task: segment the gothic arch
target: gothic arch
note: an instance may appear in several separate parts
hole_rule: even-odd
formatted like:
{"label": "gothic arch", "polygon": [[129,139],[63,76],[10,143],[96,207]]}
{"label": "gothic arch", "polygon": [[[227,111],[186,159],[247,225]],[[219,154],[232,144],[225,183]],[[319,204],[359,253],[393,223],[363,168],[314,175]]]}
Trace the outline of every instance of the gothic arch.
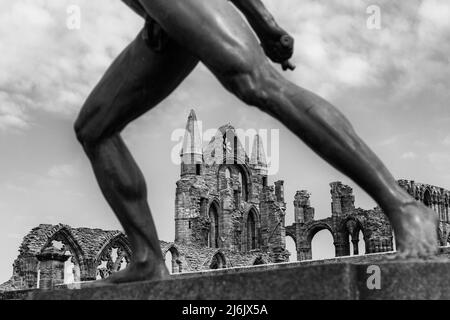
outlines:
{"label": "gothic arch", "polygon": [[328,230],[331,234],[333,238],[333,241],[335,241],[334,237],[335,238],[333,229],[328,223],[320,221],[319,221],[312,223],[306,230],[305,235],[306,233],[306,239],[310,246],[314,235],[323,230]]}
{"label": "gothic arch", "polygon": [[84,257],[84,253],[81,247],[76,239],[70,229],[63,225],[59,225],[58,228],[53,229],[46,242],[41,251],[48,247],[53,246],[53,242],[57,241],[62,243],[64,247],[60,249],[65,252],[69,251],[71,258],[65,263],[72,264],[73,269],[73,279],[76,283],[81,280],[81,275],[85,273],[87,270]]}
{"label": "gothic arch", "polygon": [[349,245],[350,250],[350,242],[353,246],[353,253],[349,251],[348,254],[356,255],[360,254],[358,245],[360,232],[362,233],[363,237],[364,246],[367,253],[367,242],[368,237],[367,233],[360,220],[355,217],[351,216],[344,220],[341,226],[342,233],[345,234]]}
{"label": "gothic arch", "polygon": [[107,278],[111,273],[116,272],[120,270],[130,262],[131,253],[131,249],[129,245],[128,241],[123,233],[121,233],[108,240],[101,248],[98,252],[95,258],[95,264],[97,271],[97,278]]}
{"label": "gothic arch", "polygon": [[430,188],[426,188],[423,193],[422,197],[422,201],[426,206],[431,208],[433,203],[432,196],[432,192]]}
{"label": "gothic arch", "polygon": [[[351,216],[350,216],[342,222],[341,226],[341,230],[347,233],[351,236],[356,236],[359,232],[360,230],[363,234],[364,238],[368,238],[367,237],[366,231],[362,224],[360,220],[355,217]],[[352,222],[354,223],[353,230],[349,229],[350,228],[349,223],[350,223]]]}
{"label": "gothic arch", "polygon": [[[286,241],[285,239],[286,247],[286,251],[287,249],[290,253],[290,256],[289,261],[298,261],[298,245],[296,240],[295,233],[294,235],[290,229],[289,231],[287,227],[286,230]],[[292,243],[294,244],[294,248],[292,250],[290,247],[290,245],[288,239],[292,239]],[[296,252],[290,252],[293,250]]]}
{"label": "gothic arch", "polygon": [[295,228],[291,228],[291,226],[288,226],[285,228],[286,232],[286,237],[288,237],[292,238],[295,244],[297,245],[297,240],[296,233],[295,235],[296,230]]}
{"label": "gothic arch", "polygon": [[220,251],[216,252],[210,261],[209,265],[209,269],[222,269],[227,267],[227,262],[224,254]]}
{"label": "gothic arch", "polygon": [[238,163],[236,158],[234,163],[223,164],[219,166],[217,177],[217,184],[219,190],[228,187],[229,179],[226,179],[226,172],[228,169],[232,176],[240,176],[242,180],[240,184],[241,196],[243,201],[248,202],[251,195],[252,185],[251,176],[251,172],[247,165],[243,163]]}
{"label": "gothic arch", "polygon": [[215,199],[213,199],[208,207],[207,217],[209,218],[210,224],[210,229],[208,233],[208,246],[212,248],[219,248],[220,246],[221,219],[220,208],[219,202]]}
{"label": "gothic arch", "polygon": [[180,273],[183,271],[181,259],[180,261],[180,254],[178,249],[173,243],[169,248],[165,250],[163,254],[165,260],[168,252],[172,253],[171,254],[172,259],[171,262],[172,268],[171,273]]}
{"label": "gothic arch", "polygon": [[300,248],[297,248],[299,256],[298,259],[303,260],[312,260],[312,241],[315,235],[319,232],[323,230],[328,230],[332,236],[333,242],[332,246],[336,242],[335,235],[333,229],[327,222],[323,221],[315,221],[308,225],[305,231],[302,235],[302,239],[300,239]]}
{"label": "gothic arch", "polygon": [[76,260],[78,264],[82,264],[84,259],[84,255],[83,251],[75,238],[72,233],[67,227],[63,226],[59,226],[59,228],[54,230],[52,234],[49,235],[45,244],[42,248],[42,250],[46,248],[51,245],[53,241],[61,241],[67,248],[71,253]]}
{"label": "gothic arch", "polygon": [[225,167],[225,179],[231,179],[231,170],[227,167]]}
{"label": "gothic arch", "polygon": [[262,256],[257,256],[259,257],[256,257],[253,261],[252,265],[262,265],[267,264],[267,263]]}
{"label": "gothic arch", "polygon": [[242,217],[242,233],[241,242],[243,251],[248,251],[258,249],[260,246],[260,227],[261,229],[260,220],[260,214],[258,209],[253,205],[247,207]]}
{"label": "gothic arch", "polygon": [[248,157],[240,141],[236,132],[235,128],[230,125],[229,125],[218,128],[222,135],[222,142],[224,150],[223,155],[223,163],[228,164],[234,163],[235,164],[244,164],[248,162]]}

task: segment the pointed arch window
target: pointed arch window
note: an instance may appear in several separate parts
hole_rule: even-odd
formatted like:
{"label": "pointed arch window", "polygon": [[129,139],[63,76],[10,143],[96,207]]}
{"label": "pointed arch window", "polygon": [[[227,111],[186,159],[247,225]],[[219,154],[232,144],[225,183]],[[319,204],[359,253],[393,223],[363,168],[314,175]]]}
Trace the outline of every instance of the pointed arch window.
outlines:
{"label": "pointed arch window", "polygon": [[247,247],[248,251],[257,249],[257,230],[256,217],[256,213],[252,209],[249,213],[247,220]]}
{"label": "pointed arch window", "polygon": [[227,167],[225,170],[225,177],[227,180],[231,179],[231,172],[229,168]]}
{"label": "pointed arch window", "polygon": [[209,212],[210,224],[210,228],[208,242],[209,247],[214,248],[218,248],[219,246],[219,217],[217,208],[215,204],[213,202],[210,207]]}
{"label": "pointed arch window", "polygon": [[212,269],[219,269],[226,268],[226,260],[223,254],[219,252],[215,254],[212,259],[209,268]]}
{"label": "pointed arch window", "polygon": [[244,201],[248,201],[248,194],[247,181],[245,175],[242,174],[242,172],[239,172],[238,177],[238,179],[240,187],[240,198]]}

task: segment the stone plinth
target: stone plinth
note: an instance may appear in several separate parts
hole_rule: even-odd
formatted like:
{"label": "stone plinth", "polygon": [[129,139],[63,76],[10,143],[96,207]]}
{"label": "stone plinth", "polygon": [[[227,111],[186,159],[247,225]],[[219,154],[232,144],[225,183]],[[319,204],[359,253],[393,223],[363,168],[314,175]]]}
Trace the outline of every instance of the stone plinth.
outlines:
{"label": "stone plinth", "polygon": [[275,267],[269,266],[254,267],[246,269],[228,269],[198,274],[185,274],[173,276],[170,280],[138,283],[115,286],[74,290],[63,289],[50,291],[35,291],[30,295],[30,299],[70,300],[121,299],[178,300],[265,300],[316,299],[450,299],[450,263],[446,261],[413,261],[402,262],[392,261],[379,262],[372,265],[343,263],[315,265],[303,265],[298,263],[282,264]]}
{"label": "stone plinth", "polygon": [[40,262],[40,276],[39,287],[42,289],[50,289],[57,285],[64,284],[64,268],[65,262],[69,257],[62,252],[57,249],[52,247],[47,247],[44,251],[37,255],[37,258]]}

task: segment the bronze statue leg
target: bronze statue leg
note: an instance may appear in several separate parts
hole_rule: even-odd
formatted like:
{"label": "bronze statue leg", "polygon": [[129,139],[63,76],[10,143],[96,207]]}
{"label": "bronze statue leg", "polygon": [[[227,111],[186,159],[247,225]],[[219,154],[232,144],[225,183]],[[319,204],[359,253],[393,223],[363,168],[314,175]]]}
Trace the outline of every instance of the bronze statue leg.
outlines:
{"label": "bronze statue leg", "polygon": [[238,12],[226,0],[139,0],[148,13],[160,23],[167,33],[199,58],[215,75],[226,88],[249,105],[255,106],[279,120],[323,158],[336,168],[350,177],[376,200],[387,215],[391,222],[396,235],[397,247],[402,257],[427,256],[435,252],[437,247],[436,230],[436,216],[434,212],[412,198],[399,186],[394,178],[379,159],[358,136],[349,122],[333,105],[311,92],[295,85],[284,78],[272,67],[251,30]]}
{"label": "bronze statue leg", "polygon": [[171,40],[163,52],[157,53],[148,48],[140,35],[119,55],[90,95],[85,103],[75,124],[75,131],[91,163],[101,190],[123,227],[131,244],[133,252],[130,264],[125,270],[114,274],[105,280],[109,283],[115,283],[164,278],[167,274],[155,227],[147,201],[147,192],[144,177],[120,136],[121,130],[131,121],[155,106],[172,92],[197,64],[199,61]]}

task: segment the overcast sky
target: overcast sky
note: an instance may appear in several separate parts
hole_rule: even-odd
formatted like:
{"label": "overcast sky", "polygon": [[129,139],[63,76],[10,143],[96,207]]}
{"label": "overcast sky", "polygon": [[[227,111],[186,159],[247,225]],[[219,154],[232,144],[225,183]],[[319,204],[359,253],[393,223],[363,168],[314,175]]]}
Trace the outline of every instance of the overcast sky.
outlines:
{"label": "overcast sky", "polygon": [[[135,36],[144,22],[118,0],[47,0],[0,0],[0,248],[2,255],[0,262],[0,282],[6,281],[12,273],[12,264],[23,236],[40,223],[119,229],[119,224],[100,194],[88,162],[76,140],[72,128],[80,106],[109,64]],[[353,0],[302,0],[266,0],[267,4],[281,25],[296,38],[294,62],[298,69],[285,75],[297,84],[320,94],[337,106],[352,122],[355,128],[398,178],[405,178],[450,188],[450,113],[449,104],[450,2],[446,0],[373,1]],[[318,219],[330,216],[329,182],[339,180],[355,188],[357,206],[368,208],[375,206],[374,202],[348,179],[322,161],[299,140],[278,122],[254,108],[249,108],[225,91],[201,64],[169,99],[124,130],[124,137],[147,179],[150,202],[160,239],[174,241],[174,203],[175,183],[179,177],[179,167],[171,162],[171,151],[177,143],[171,140],[172,131],[184,127],[190,109],[194,108],[205,128],[216,128],[228,122],[241,129],[280,129],[280,170],[268,180],[285,179],[288,224],[293,220],[293,197],[297,189],[309,189]],[[367,8],[374,3],[381,9],[381,29],[367,29]],[[67,26],[69,5],[78,5],[81,10],[81,29],[70,30]],[[331,248],[330,238],[319,243],[324,253]]]}

